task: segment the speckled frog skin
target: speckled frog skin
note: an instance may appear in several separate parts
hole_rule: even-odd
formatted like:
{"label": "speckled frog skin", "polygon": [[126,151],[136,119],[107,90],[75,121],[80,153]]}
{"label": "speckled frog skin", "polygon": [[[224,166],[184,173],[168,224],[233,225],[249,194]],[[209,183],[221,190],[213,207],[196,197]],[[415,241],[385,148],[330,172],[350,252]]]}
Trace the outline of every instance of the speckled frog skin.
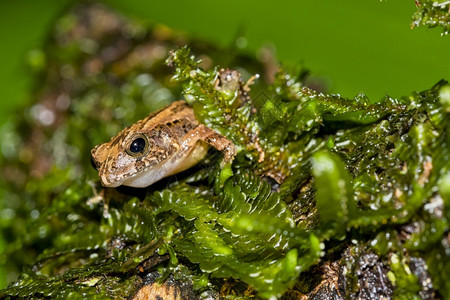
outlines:
{"label": "speckled frog skin", "polygon": [[98,145],[91,151],[93,162],[98,170],[102,185],[109,187],[116,187],[122,185],[141,188],[146,187],[163,178],[185,170],[195,165],[205,156],[210,145],[224,154],[223,163],[231,162],[236,153],[236,148],[230,140],[198,122],[195,118],[192,108],[184,101],[176,101],[170,105],[126,128],[108,142]]}

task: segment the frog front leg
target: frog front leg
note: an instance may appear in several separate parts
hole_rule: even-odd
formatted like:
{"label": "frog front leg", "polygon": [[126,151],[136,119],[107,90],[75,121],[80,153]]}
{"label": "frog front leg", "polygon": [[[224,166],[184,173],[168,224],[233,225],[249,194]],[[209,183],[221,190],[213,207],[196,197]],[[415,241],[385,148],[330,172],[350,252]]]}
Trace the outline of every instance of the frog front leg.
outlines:
{"label": "frog front leg", "polygon": [[215,148],[219,151],[223,153],[223,158],[222,165],[231,162],[234,158],[236,154],[236,148],[232,141],[202,124],[200,124],[186,134],[182,143],[183,147],[186,147],[186,149],[193,149],[197,147],[201,147],[199,141],[202,141],[207,144]]}

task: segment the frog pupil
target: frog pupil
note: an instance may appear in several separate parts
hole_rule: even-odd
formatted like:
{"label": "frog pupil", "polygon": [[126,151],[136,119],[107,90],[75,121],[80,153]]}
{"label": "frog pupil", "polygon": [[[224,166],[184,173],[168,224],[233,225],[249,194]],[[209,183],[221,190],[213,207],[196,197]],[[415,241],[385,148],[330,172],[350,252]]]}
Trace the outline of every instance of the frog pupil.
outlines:
{"label": "frog pupil", "polygon": [[130,150],[132,153],[136,153],[143,152],[144,148],[145,148],[146,142],[143,138],[139,137],[140,138],[137,138],[132,142],[130,146]]}

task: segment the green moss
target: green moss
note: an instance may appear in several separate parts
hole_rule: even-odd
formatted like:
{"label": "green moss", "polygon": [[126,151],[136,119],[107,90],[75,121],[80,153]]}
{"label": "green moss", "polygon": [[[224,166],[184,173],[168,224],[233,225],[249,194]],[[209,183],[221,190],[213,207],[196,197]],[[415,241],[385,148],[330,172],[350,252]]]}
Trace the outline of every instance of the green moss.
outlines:
{"label": "green moss", "polygon": [[[109,79],[101,73],[83,73],[91,57],[82,51],[81,41],[75,39],[49,48],[55,60],[47,58],[49,88],[62,82],[70,87],[62,93],[51,90],[51,94],[73,98],[60,118],[65,122],[48,128],[30,117],[24,121],[11,120],[2,132],[6,141],[21,151],[17,153],[6,147],[1,161],[5,169],[17,172],[3,193],[14,200],[9,204],[18,217],[2,221],[4,232],[12,231],[5,253],[13,261],[22,261],[32,266],[23,271],[19,279],[0,292],[0,296],[80,298],[128,298],[143,284],[148,274],[158,270],[160,282],[170,277],[192,283],[197,293],[221,290],[220,281],[231,277],[250,286],[248,294],[266,298],[278,297],[291,288],[307,293],[309,288],[298,286],[308,270],[331,263],[348,264],[346,278],[352,283],[345,292],[348,298],[359,290],[354,265],[363,250],[377,253],[395,290],[393,296],[415,298],[422,288],[408,265],[411,256],[422,257],[426,262],[435,292],[445,298],[449,296],[448,260],[450,127],[448,104],[448,85],[444,80],[428,90],[399,99],[386,98],[374,103],[362,95],[350,99],[318,93],[304,86],[292,75],[280,69],[273,85],[258,84],[243,101],[244,82],[224,89],[217,86],[219,66],[205,70],[186,46],[171,52],[168,62],[172,66],[175,84],[160,60],[151,61],[153,77],[131,58],[112,62],[101,61],[110,72]],[[89,167],[89,150],[95,145],[106,140],[121,128],[174,99],[179,90],[193,107],[198,120],[231,139],[237,145],[238,153],[233,163],[222,168],[217,154],[212,153],[196,167],[142,190],[100,188],[96,172]],[[143,36],[151,36],[152,32],[136,25],[130,27],[120,26],[120,31],[129,30],[122,41],[130,43],[128,50],[132,51]],[[74,27],[83,25],[75,16],[62,23],[56,33],[56,40],[64,40]],[[55,158],[49,170],[27,167],[49,157]],[[344,261],[339,260],[343,251],[354,243],[358,244]],[[256,64],[253,60],[247,65],[236,59],[249,75]],[[42,148],[29,140],[39,134]],[[95,58],[101,59],[101,51],[93,49]],[[222,292],[224,297],[232,297],[233,292]],[[60,76],[61,65],[69,71]],[[33,134],[26,134],[29,128],[34,128]]]}
{"label": "green moss", "polygon": [[420,288],[417,277],[413,274],[411,272],[406,262],[400,260],[400,258],[396,255],[392,255],[390,262],[391,272],[387,275],[392,284],[396,287],[393,299],[421,299],[418,295]]}
{"label": "green moss", "polygon": [[421,1],[416,1],[417,11],[414,13],[412,27],[419,26],[426,26],[430,28],[436,27],[438,26],[443,28],[443,34],[447,35],[450,29],[449,5],[448,1],[440,0],[441,1],[427,0],[419,0]]}

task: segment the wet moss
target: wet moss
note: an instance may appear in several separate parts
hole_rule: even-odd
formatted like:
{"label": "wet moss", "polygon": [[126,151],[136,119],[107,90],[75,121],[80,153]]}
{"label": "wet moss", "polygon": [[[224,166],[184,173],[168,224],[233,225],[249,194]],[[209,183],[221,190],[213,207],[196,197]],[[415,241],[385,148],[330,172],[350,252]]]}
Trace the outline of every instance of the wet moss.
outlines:
{"label": "wet moss", "polygon": [[421,26],[426,26],[429,28],[442,27],[444,36],[448,34],[450,27],[450,21],[449,12],[450,4],[446,1],[416,0],[416,5],[417,9],[413,16],[413,20],[412,27]]}
{"label": "wet moss", "polygon": [[[19,278],[0,293],[2,297],[125,298],[133,296],[143,285],[175,279],[183,282],[198,295],[234,298],[256,296],[266,298],[296,296],[339,297],[374,296],[414,297],[425,294],[448,299],[449,239],[449,128],[448,82],[442,81],[427,90],[399,99],[386,98],[376,103],[359,94],[354,100],[317,92],[304,86],[298,77],[280,69],[272,84],[260,81],[251,86],[242,80],[225,87],[219,82],[223,50],[192,40],[189,47],[183,47],[184,37],[165,28],[150,28],[124,19],[98,5],[79,5],[59,22],[44,53],[48,53],[35,93],[23,118],[11,119],[1,130],[3,140],[10,146],[2,147],[3,197],[10,199],[1,210],[15,215],[2,221],[2,228],[9,243],[3,257],[10,271],[28,265]],[[166,179],[146,189],[102,188],[90,163],[89,150],[133,122],[175,99],[180,93],[191,104],[199,121],[228,137],[236,144],[238,152],[233,164],[221,169],[220,154],[213,152],[195,168]],[[266,70],[255,59],[238,55],[226,58],[228,68],[238,68],[246,78]],[[97,24],[99,14],[107,21]],[[164,62],[167,56],[171,70]]]}

